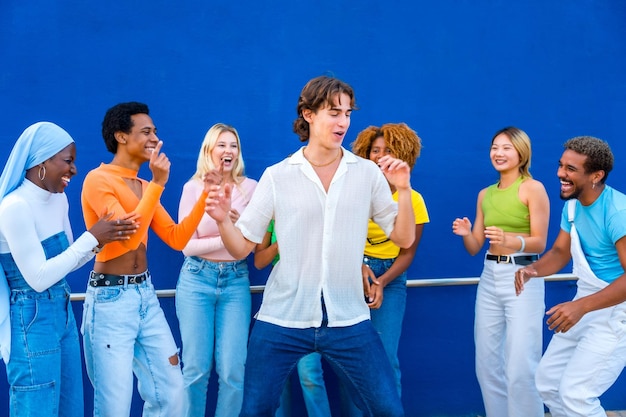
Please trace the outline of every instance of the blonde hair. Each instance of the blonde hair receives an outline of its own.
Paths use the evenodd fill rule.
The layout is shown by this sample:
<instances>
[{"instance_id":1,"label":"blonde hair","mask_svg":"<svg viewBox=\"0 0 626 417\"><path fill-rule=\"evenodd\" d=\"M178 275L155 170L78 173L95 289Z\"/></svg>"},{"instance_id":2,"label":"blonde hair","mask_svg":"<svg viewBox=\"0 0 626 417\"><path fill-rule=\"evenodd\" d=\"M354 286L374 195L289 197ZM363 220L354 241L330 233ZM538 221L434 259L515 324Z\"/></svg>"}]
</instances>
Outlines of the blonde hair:
<instances>
[{"instance_id":1,"label":"blonde hair","mask_svg":"<svg viewBox=\"0 0 626 417\"><path fill-rule=\"evenodd\" d=\"M209 129L205 136L201 146L197 162L197 168L195 173L192 178L198 179L202 179L205 174L212 170L217 169L211 157L211 153L215 146L220 135L225 132L232 132L236 138L239 151L231 172L232 179L237 185L241 182L245 176L244 171L244 162L242 154L241 143L237 130L232 126L221 123L217 123Z\"/></svg>"},{"instance_id":2,"label":"blonde hair","mask_svg":"<svg viewBox=\"0 0 626 417\"><path fill-rule=\"evenodd\" d=\"M495 133L491 141L491 145L499 134L503 134L507 136L516 150L520 159L519 171L523 178L532 178L530 171L531 157L532 155L530 138L524 131L515 127L511 126L502 129Z\"/></svg>"}]
</instances>

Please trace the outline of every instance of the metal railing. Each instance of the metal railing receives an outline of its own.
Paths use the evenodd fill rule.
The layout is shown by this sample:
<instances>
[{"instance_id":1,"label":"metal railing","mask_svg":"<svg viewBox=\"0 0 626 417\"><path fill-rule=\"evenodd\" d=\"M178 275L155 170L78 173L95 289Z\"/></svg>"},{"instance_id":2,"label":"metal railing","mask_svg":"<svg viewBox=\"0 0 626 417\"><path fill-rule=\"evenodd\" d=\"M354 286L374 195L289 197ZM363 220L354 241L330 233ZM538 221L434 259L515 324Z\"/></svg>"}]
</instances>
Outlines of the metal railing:
<instances>
[{"instance_id":1,"label":"metal railing","mask_svg":"<svg viewBox=\"0 0 626 417\"><path fill-rule=\"evenodd\" d=\"M420 287L452 286L467 285L474 285L478 284L480 277L467 277L465 278L441 278L419 279L413 279L407 280L407 287L411 288ZM577 280L576 276L570 273L566 273L562 274L556 274L545 277L545 281L564 281ZM175 297L175 289L167 289L163 290L156 290L157 296L161 298ZM252 294L262 293L265 287L264 285L254 285L249 287ZM85 293L71 293L71 301L82 301L85 297Z\"/></svg>"}]
</instances>

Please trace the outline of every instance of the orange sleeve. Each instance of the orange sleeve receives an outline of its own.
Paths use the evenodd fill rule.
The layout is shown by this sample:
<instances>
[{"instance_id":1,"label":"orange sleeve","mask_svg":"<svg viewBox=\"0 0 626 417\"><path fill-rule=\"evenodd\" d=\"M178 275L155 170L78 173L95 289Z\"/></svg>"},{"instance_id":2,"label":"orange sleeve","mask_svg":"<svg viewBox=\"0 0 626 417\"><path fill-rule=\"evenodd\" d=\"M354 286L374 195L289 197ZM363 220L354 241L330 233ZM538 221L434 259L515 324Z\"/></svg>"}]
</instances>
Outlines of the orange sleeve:
<instances>
[{"instance_id":1,"label":"orange sleeve","mask_svg":"<svg viewBox=\"0 0 626 417\"><path fill-rule=\"evenodd\" d=\"M155 213L151 226L154 232L167 244L172 248L179 251L183 250L195 232L204 214L205 201L207 197L207 193L203 191L196 202L191 211L179 224L175 223L165 209L160 204Z\"/></svg>"},{"instance_id":2,"label":"orange sleeve","mask_svg":"<svg viewBox=\"0 0 626 417\"><path fill-rule=\"evenodd\" d=\"M147 244L147 234L154 215L160 204L159 200L164 188L156 183L151 182L144 186L143 194L140 200L125 183L122 177L108 174L97 169L90 172L85 179L81 197L84 218L87 229L93 226L104 213L114 213L113 218L117 218L129 213L134 213L138 215L138 221L140 226L135 234L128 240L112 242L104 246L103 250L97 255L96 260L103 262L112 259L130 251L137 249L141 243Z\"/></svg>"}]
</instances>

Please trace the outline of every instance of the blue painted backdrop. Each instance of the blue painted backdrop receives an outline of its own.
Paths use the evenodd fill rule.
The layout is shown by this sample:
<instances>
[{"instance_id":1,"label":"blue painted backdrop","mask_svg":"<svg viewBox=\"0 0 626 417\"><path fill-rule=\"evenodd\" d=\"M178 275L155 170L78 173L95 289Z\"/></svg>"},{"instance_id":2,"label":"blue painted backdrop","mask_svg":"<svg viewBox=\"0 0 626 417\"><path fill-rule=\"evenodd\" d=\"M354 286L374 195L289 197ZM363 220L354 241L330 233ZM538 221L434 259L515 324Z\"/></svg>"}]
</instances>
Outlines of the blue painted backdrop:
<instances>
[{"instance_id":1,"label":"blue painted backdrop","mask_svg":"<svg viewBox=\"0 0 626 417\"><path fill-rule=\"evenodd\" d=\"M248 176L258 179L265 168L301 146L291 129L299 90L310 77L330 73L353 85L360 110L354 113L345 144L349 147L359 130L369 125L405 121L423 138L424 148L411 182L425 197L431 217L409 275L410 279L479 276L482 260L466 254L459 239L451 233L451 221L458 216L474 217L476 193L497 178L487 156L491 134L502 127L513 124L527 131L533 141L533 175L547 187L553 205L549 241L556 236L561 205L555 173L563 142L574 135L591 134L609 141L617 158L609 183L625 191L626 153L622 132L626 98L626 3L614 0L530 1L484 0L318 2L277 0L264 2L139 0L96 2L3 0L0 6L0 161L3 165L14 141L26 126L41 119L56 122L69 131L77 141L79 173L67 190L71 205L71 218L76 235L84 230L79 205L80 185L86 172L109 158L99 132L104 111L117 102L135 100L148 103L173 168L162 202L175 218L182 185L192 174L203 133L216 121L236 125L241 135ZM408 416L477 415L483 408L474 374L472 333L475 286L410 289L401 350L405 405ZM149 252L158 288L174 288L182 257L152 237ZM626 408L625 383L620 380L603 398L607 408ZM548 284L547 305L572 297L572 283ZM69 277L75 291L84 291L86 268ZM162 303L178 339L172 298ZM0 385L0 415L7 413L7 388ZM268 272L253 272L252 283L262 285ZM337 409L333 375L328 375L333 407ZM212 379L209 408L215 403L216 379ZM90 385L86 379L87 409L90 413ZM301 404L295 401L295 415L303 413ZM81 305L74 306L80 322ZM132 414L140 414L138 400Z\"/></svg>"}]
</instances>

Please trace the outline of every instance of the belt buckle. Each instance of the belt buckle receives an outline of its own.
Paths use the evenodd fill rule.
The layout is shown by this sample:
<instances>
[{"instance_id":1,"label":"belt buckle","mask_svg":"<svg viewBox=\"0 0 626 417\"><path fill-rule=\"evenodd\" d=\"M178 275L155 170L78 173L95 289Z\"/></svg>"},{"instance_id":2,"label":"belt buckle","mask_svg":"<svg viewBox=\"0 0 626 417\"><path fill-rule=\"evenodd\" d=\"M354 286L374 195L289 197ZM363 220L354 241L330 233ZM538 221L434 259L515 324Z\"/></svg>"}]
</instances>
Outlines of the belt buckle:
<instances>
[{"instance_id":1,"label":"belt buckle","mask_svg":"<svg viewBox=\"0 0 626 417\"><path fill-rule=\"evenodd\" d=\"M512 259L513 258L509 255L500 255L499 257L498 255L497 263L511 263Z\"/></svg>"}]
</instances>

